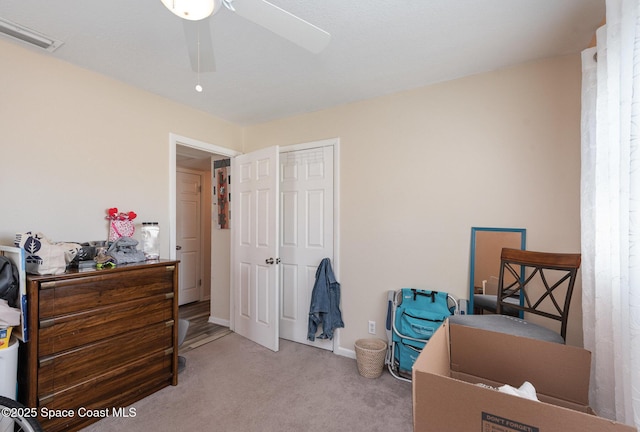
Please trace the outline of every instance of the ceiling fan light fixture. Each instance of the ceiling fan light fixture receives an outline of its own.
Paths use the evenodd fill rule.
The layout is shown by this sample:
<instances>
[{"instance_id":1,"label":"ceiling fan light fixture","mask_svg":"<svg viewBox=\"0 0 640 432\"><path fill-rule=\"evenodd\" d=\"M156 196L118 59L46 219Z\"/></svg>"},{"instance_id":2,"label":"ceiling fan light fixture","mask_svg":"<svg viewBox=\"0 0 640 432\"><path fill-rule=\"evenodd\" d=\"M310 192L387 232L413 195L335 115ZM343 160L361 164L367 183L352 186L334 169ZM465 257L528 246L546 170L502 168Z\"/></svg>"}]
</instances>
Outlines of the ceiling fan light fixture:
<instances>
[{"instance_id":1,"label":"ceiling fan light fixture","mask_svg":"<svg viewBox=\"0 0 640 432\"><path fill-rule=\"evenodd\" d=\"M184 19L195 21L209 17L215 10L219 0L161 0L164 6L176 15Z\"/></svg>"}]
</instances>

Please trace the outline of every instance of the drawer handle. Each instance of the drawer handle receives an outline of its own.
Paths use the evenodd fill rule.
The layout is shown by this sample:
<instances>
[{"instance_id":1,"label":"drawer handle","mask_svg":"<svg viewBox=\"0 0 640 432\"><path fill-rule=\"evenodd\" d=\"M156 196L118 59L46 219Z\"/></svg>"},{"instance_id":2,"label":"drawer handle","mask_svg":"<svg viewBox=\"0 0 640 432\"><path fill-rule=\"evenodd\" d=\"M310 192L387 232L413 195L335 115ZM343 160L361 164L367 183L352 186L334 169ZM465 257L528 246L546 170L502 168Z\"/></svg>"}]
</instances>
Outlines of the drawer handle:
<instances>
[{"instance_id":1,"label":"drawer handle","mask_svg":"<svg viewBox=\"0 0 640 432\"><path fill-rule=\"evenodd\" d=\"M173 299L175 295L172 291L171 293L166 293L165 295L165 299Z\"/></svg>"},{"instance_id":2,"label":"drawer handle","mask_svg":"<svg viewBox=\"0 0 640 432\"><path fill-rule=\"evenodd\" d=\"M175 270L175 266L171 265L173 266L166 266L166 270L168 271L172 271Z\"/></svg>"},{"instance_id":3,"label":"drawer handle","mask_svg":"<svg viewBox=\"0 0 640 432\"><path fill-rule=\"evenodd\" d=\"M54 318L50 318L48 319L44 319L40 320L40 329L51 327L55 324L55 320Z\"/></svg>"},{"instance_id":4,"label":"drawer handle","mask_svg":"<svg viewBox=\"0 0 640 432\"><path fill-rule=\"evenodd\" d=\"M54 396L53 394L49 394L38 398L38 404L39 406L43 406L49 403L54 400Z\"/></svg>"},{"instance_id":5,"label":"drawer handle","mask_svg":"<svg viewBox=\"0 0 640 432\"><path fill-rule=\"evenodd\" d=\"M49 356L47 357L43 357L39 359L39 367L44 367L54 362L54 358L53 356Z\"/></svg>"},{"instance_id":6,"label":"drawer handle","mask_svg":"<svg viewBox=\"0 0 640 432\"><path fill-rule=\"evenodd\" d=\"M170 327L174 325L174 320L170 320L166 322L165 323L165 327Z\"/></svg>"},{"instance_id":7,"label":"drawer handle","mask_svg":"<svg viewBox=\"0 0 640 432\"><path fill-rule=\"evenodd\" d=\"M169 355L173 353L173 347L171 347L166 349L165 349L164 353L165 355Z\"/></svg>"},{"instance_id":8,"label":"drawer handle","mask_svg":"<svg viewBox=\"0 0 640 432\"><path fill-rule=\"evenodd\" d=\"M56 286L56 281L51 281L47 282L44 282L40 284L40 289L44 289L53 288Z\"/></svg>"}]
</instances>

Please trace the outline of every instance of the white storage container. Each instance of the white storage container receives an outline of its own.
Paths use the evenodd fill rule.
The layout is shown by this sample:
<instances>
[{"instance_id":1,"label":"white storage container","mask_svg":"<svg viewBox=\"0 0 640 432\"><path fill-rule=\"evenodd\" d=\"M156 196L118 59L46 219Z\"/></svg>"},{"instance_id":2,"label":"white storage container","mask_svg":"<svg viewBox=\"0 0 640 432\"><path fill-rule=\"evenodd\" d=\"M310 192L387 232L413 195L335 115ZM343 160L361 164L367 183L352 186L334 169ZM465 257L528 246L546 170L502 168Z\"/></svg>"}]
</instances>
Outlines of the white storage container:
<instances>
[{"instance_id":1,"label":"white storage container","mask_svg":"<svg viewBox=\"0 0 640 432\"><path fill-rule=\"evenodd\" d=\"M0 396L8 397L15 400L17 397L17 377L18 355L18 350L19 342L16 338L12 337L8 347L0 350Z\"/></svg>"},{"instance_id":2,"label":"white storage container","mask_svg":"<svg viewBox=\"0 0 640 432\"><path fill-rule=\"evenodd\" d=\"M141 231L142 241L142 249L147 260L155 260L159 259L159 224L156 222L143 222Z\"/></svg>"}]
</instances>

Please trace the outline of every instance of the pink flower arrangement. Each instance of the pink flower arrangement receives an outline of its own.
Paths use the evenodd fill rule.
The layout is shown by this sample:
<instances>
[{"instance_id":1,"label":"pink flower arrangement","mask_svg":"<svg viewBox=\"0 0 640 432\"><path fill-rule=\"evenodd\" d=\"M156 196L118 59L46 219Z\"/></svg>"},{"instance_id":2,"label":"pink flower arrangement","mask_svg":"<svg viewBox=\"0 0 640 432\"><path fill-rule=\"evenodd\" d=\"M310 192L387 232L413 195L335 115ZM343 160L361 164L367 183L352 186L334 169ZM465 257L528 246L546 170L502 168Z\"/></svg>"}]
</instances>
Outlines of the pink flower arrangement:
<instances>
[{"instance_id":1,"label":"pink flower arrangement","mask_svg":"<svg viewBox=\"0 0 640 432\"><path fill-rule=\"evenodd\" d=\"M130 211L127 213L122 212L118 212L118 208L113 207L107 210L108 215L106 217L107 220L116 221L123 221L127 220L131 221L135 219L137 216L136 212Z\"/></svg>"}]
</instances>

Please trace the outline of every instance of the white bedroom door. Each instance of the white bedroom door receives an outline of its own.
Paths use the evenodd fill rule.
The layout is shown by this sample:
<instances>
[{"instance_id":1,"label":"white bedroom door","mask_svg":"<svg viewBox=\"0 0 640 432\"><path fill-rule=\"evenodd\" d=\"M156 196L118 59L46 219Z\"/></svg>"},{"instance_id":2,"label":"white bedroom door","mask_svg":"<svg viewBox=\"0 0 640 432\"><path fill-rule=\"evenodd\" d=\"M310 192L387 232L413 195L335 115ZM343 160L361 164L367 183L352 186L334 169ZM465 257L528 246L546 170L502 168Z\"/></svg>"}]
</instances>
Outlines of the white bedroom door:
<instances>
[{"instance_id":1,"label":"white bedroom door","mask_svg":"<svg viewBox=\"0 0 640 432\"><path fill-rule=\"evenodd\" d=\"M280 255L281 291L280 336L285 339L318 347L329 350L333 350L333 341L316 338L314 342L307 340L310 302L315 280L316 269L324 257L330 258L333 265L334 243L334 198L333 145L280 153L280 208L281 228Z\"/></svg>"},{"instance_id":2,"label":"white bedroom door","mask_svg":"<svg viewBox=\"0 0 640 432\"><path fill-rule=\"evenodd\" d=\"M176 171L177 178L176 193L177 197L176 212L176 257L180 262L178 299L180 305L200 300L201 272L200 266L201 254L200 244L201 240L200 226L201 186L201 178L200 174L186 170L180 170Z\"/></svg>"},{"instance_id":3,"label":"white bedroom door","mask_svg":"<svg viewBox=\"0 0 640 432\"><path fill-rule=\"evenodd\" d=\"M233 319L234 331L243 336L274 351L279 350L279 273L278 269L279 209L278 203L279 183L278 147L275 146L235 157L232 162L232 253Z\"/></svg>"}]
</instances>

